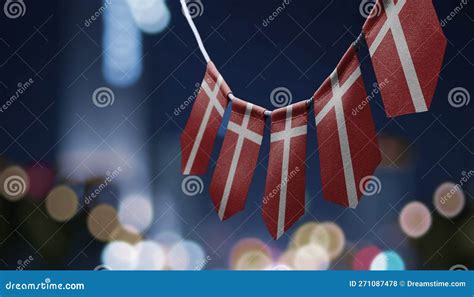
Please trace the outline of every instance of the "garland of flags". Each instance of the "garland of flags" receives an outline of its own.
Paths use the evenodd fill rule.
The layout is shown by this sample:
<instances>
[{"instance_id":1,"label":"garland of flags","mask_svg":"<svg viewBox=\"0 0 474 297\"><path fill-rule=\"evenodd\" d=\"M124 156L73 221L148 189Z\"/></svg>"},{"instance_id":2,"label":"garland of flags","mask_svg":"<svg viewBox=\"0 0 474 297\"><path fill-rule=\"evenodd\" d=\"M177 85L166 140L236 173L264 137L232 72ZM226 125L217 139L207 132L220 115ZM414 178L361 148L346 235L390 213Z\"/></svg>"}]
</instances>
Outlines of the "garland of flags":
<instances>
[{"instance_id":1,"label":"garland of flags","mask_svg":"<svg viewBox=\"0 0 474 297\"><path fill-rule=\"evenodd\" d=\"M235 97L227 84L209 57L187 7L186 0L180 0L184 14L193 31L201 51L208 64L204 79L185 128L181 135L182 173L186 175L202 175L206 173L216 137L229 101L232 101L231 116L210 186L212 200L220 219L224 220L243 210L256 166L264 132L265 118L269 116L271 120L270 150L263 204L263 219L274 240L279 238L305 213L305 166L308 108L313 106L318 139L323 197L327 200L347 207L356 208L364 190L360 185L366 177L373 174L381 160L372 116L370 108L359 108L366 104L367 96L356 48L363 42L367 45L377 82L388 82L380 91L387 116L391 117L427 111L435 91L445 52L447 41L440 26L431 0L378 0L357 41L351 45L335 69L310 99L269 112L263 108Z\"/></svg>"}]
</instances>

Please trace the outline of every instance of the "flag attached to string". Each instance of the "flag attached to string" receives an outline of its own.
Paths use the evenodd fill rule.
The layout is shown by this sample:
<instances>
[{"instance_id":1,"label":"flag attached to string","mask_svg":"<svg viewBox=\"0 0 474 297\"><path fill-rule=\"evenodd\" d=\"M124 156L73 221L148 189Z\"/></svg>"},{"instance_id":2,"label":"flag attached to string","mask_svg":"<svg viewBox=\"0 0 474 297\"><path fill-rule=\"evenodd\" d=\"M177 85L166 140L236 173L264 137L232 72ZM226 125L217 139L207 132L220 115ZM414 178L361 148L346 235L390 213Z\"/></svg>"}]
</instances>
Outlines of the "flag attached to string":
<instances>
[{"instance_id":1,"label":"flag attached to string","mask_svg":"<svg viewBox=\"0 0 474 297\"><path fill-rule=\"evenodd\" d=\"M429 109L434 94L446 48L447 41L442 31L431 0L378 0L363 28L363 35L367 44L377 81L376 91L381 93L386 113L390 117L425 111ZM323 191L325 199L347 207L355 208L366 189L365 181L370 180L381 159L369 102L371 98L367 96L355 47L351 46L334 71L313 96ZM263 219L273 238L279 239L305 212L305 170L307 123L307 105L305 101L271 112L271 140L263 206ZM233 103L232 114L210 187L210 192L216 209L221 219L226 219L243 209L257 162L264 129L264 109L236 98ZM212 62L209 62L205 77L188 121L181 137L182 173L200 175L206 173L213 147L231 91ZM183 10L206 61L210 59L184 0L180 0Z\"/></svg>"},{"instance_id":2,"label":"flag attached to string","mask_svg":"<svg viewBox=\"0 0 474 297\"><path fill-rule=\"evenodd\" d=\"M360 184L362 179L373 174L381 159L376 137L371 111L369 105L364 103L367 97L355 48L352 46L346 53L335 70L314 95L314 109L317 131L323 193L325 199L347 207L356 207L364 189Z\"/></svg>"},{"instance_id":3,"label":"flag attached to string","mask_svg":"<svg viewBox=\"0 0 474 297\"><path fill-rule=\"evenodd\" d=\"M272 112L271 121L271 137L270 152L266 178L265 195L263 199L263 219L273 238L278 239L287 230L304 214L305 208L305 169L307 122L307 103L304 101L299 103L291 105L287 107L278 109Z\"/></svg>"},{"instance_id":4,"label":"flag attached to string","mask_svg":"<svg viewBox=\"0 0 474 297\"><path fill-rule=\"evenodd\" d=\"M186 175L201 175L206 173L216 137L228 102L227 96L232 92L212 62L209 62L207 68L205 76L194 104L186 126L181 135L182 173Z\"/></svg>"},{"instance_id":5,"label":"flag attached to string","mask_svg":"<svg viewBox=\"0 0 474 297\"><path fill-rule=\"evenodd\" d=\"M240 211L244 209L247 196L256 167L260 148L262 141L265 123L264 112L266 111L260 107L236 98L232 100L232 111L223 144L212 179L210 187L210 193L215 207L221 220L227 219Z\"/></svg>"},{"instance_id":6,"label":"flag attached to string","mask_svg":"<svg viewBox=\"0 0 474 297\"><path fill-rule=\"evenodd\" d=\"M428 111L435 91L443 60L447 42L442 30L431 0L418 0L414 1L402 0L378 0L363 28L376 76L378 81L388 81L385 87L381 89L382 98L387 116L392 117L407 114Z\"/></svg>"}]
</instances>

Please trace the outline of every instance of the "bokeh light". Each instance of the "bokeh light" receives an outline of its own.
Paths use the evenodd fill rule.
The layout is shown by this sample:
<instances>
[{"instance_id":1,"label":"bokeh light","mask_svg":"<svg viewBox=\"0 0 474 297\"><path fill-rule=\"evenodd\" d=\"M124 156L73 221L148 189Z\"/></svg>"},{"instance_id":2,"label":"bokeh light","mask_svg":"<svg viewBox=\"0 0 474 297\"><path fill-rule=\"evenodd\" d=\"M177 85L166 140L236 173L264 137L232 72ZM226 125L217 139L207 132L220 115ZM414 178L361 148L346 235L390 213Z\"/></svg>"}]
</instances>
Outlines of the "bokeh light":
<instances>
[{"instance_id":1,"label":"bokeh light","mask_svg":"<svg viewBox=\"0 0 474 297\"><path fill-rule=\"evenodd\" d=\"M89 232L97 239L103 241L110 241L112 234L118 227L119 223L117 213L114 207L107 204L101 204L94 208L90 213L87 219L87 224Z\"/></svg>"},{"instance_id":2,"label":"bokeh light","mask_svg":"<svg viewBox=\"0 0 474 297\"><path fill-rule=\"evenodd\" d=\"M190 256L186 247L183 243L183 241L180 241L172 246L169 250L167 256L167 267L173 270L187 270L190 265Z\"/></svg>"},{"instance_id":3,"label":"bokeh light","mask_svg":"<svg viewBox=\"0 0 474 297\"><path fill-rule=\"evenodd\" d=\"M384 167L393 167L397 168L404 167L410 165L412 158L408 143L406 140L392 136L384 135L380 135L378 138L379 147L382 153L381 155L382 159L380 165Z\"/></svg>"},{"instance_id":4,"label":"bokeh light","mask_svg":"<svg viewBox=\"0 0 474 297\"><path fill-rule=\"evenodd\" d=\"M18 166L10 166L5 169L0 175L0 187L1 193L7 200L12 201L17 201L21 199L28 193L30 185L30 181L28 175L24 169Z\"/></svg>"},{"instance_id":5,"label":"bokeh light","mask_svg":"<svg viewBox=\"0 0 474 297\"><path fill-rule=\"evenodd\" d=\"M432 222L432 218L431 214L429 210L425 205L419 202L415 201L407 204L402 210L399 217L399 221L401 228L406 235L413 238L418 238L424 235L428 231L431 226Z\"/></svg>"},{"instance_id":6,"label":"bokeh light","mask_svg":"<svg viewBox=\"0 0 474 297\"><path fill-rule=\"evenodd\" d=\"M147 229L151 224L153 220L153 207L149 198L139 195L133 195L126 198L120 202L119 209L119 219L122 225L131 227L141 232Z\"/></svg>"},{"instance_id":7,"label":"bokeh light","mask_svg":"<svg viewBox=\"0 0 474 297\"><path fill-rule=\"evenodd\" d=\"M111 85L122 87L128 87L137 81L140 77L143 71L142 48L142 38L141 33L136 25L129 7L126 1L114 1L113 5L109 5L104 15L104 24L103 45L104 49L103 64L103 72L106 79Z\"/></svg>"},{"instance_id":8,"label":"bokeh light","mask_svg":"<svg viewBox=\"0 0 474 297\"><path fill-rule=\"evenodd\" d=\"M187 251L187 253L189 256L189 261L187 269L196 270L200 270L202 269L205 262L205 253L202 247L197 243L193 241L192 241L187 240L182 243Z\"/></svg>"},{"instance_id":9,"label":"bokeh light","mask_svg":"<svg viewBox=\"0 0 474 297\"><path fill-rule=\"evenodd\" d=\"M354 256L353 260L352 265L353 270L369 270L371 266L371 264L373 260L377 255L381 253L381 250L376 246L371 245L363 248L358 251L357 252Z\"/></svg>"},{"instance_id":10,"label":"bokeh light","mask_svg":"<svg viewBox=\"0 0 474 297\"><path fill-rule=\"evenodd\" d=\"M231 268L235 268L240 258L246 253L252 251L258 251L264 253L267 257L271 259L271 253L270 249L264 242L259 239L255 238L244 238L236 243L233 247L230 254L230 264L229 262Z\"/></svg>"},{"instance_id":11,"label":"bokeh light","mask_svg":"<svg viewBox=\"0 0 474 297\"><path fill-rule=\"evenodd\" d=\"M48 213L53 219L57 221L62 222L66 221L70 219L76 214L79 204L77 194L69 187L65 185L61 185L54 188L48 195L46 199L46 209Z\"/></svg>"},{"instance_id":12,"label":"bokeh light","mask_svg":"<svg viewBox=\"0 0 474 297\"><path fill-rule=\"evenodd\" d=\"M169 24L171 17L170 12L164 0L127 0L131 10L133 18L136 24L142 31L146 33L153 34L158 33L164 30Z\"/></svg>"},{"instance_id":13,"label":"bokeh light","mask_svg":"<svg viewBox=\"0 0 474 297\"><path fill-rule=\"evenodd\" d=\"M291 268L294 268L294 263L295 253L296 253L295 249L288 249L290 250L286 250L283 254L282 253L278 259L277 263L281 265L287 266Z\"/></svg>"},{"instance_id":14,"label":"bokeh light","mask_svg":"<svg viewBox=\"0 0 474 297\"><path fill-rule=\"evenodd\" d=\"M296 248L304 246L312 242L312 240L317 239L317 235L313 236L313 233L319 233L319 237L322 237L322 239L326 238L327 240L328 236L325 237L320 235L324 235L324 231L325 231L318 223L314 222L308 222L299 227L295 232L292 237L290 244L290 248ZM319 229L320 230L316 231L315 230L319 228Z\"/></svg>"},{"instance_id":15,"label":"bokeh light","mask_svg":"<svg viewBox=\"0 0 474 297\"><path fill-rule=\"evenodd\" d=\"M405 264L403 260L400 256L399 254L394 251L386 251L379 253L373 260L370 266L370 270L404 270L405 268Z\"/></svg>"},{"instance_id":16,"label":"bokeh light","mask_svg":"<svg viewBox=\"0 0 474 297\"><path fill-rule=\"evenodd\" d=\"M438 212L443 216L447 218L452 218L457 216L463 209L465 205L465 196L463 191L460 186L450 182L447 182L440 185L436 190L434 194L433 201L435 207Z\"/></svg>"},{"instance_id":17,"label":"bokeh light","mask_svg":"<svg viewBox=\"0 0 474 297\"><path fill-rule=\"evenodd\" d=\"M134 246L128 243L120 241L113 241L106 245L102 253L102 263L106 266L113 270L133 270L136 266L137 256L137 252Z\"/></svg>"},{"instance_id":18,"label":"bokeh light","mask_svg":"<svg viewBox=\"0 0 474 297\"><path fill-rule=\"evenodd\" d=\"M50 168L44 165L40 166L31 166L26 169L30 182L29 188L29 192L33 197L37 198L44 197L51 189L53 185L55 177L54 171Z\"/></svg>"},{"instance_id":19,"label":"bokeh light","mask_svg":"<svg viewBox=\"0 0 474 297\"><path fill-rule=\"evenodd\" d=\"M326 231L329 237L327 249L329 255L332 260L336 258L341 255L342 251L344 250L345 242L345 236L343 231L337 224L330 222L326 222L322 224L322 225Z\"/></svg>"},{"instance_id":20,"label":"bokeh light","mask_svg":"<svg viewBox=\"0 0 474 297\"><path fill-rule=\"evenodd\" d=\"M292 270L292 268L286 265L280 264L274 266L267 270L281 271L279 270L283 271Z\"/></svg>"},{"instance_id":21,"label":"bokeh light","mask_svg":"<svg viewBox=\"0 0 474 297\"><path fill-rule=\"evenodd\" d=\"M137 230L130 226L125 226L119 223L110 235L110 239L116 241L123 241L132 244L132 245L137 243L144 239L143 238L142 236Z\"/></svg>"},{"instance_id":22,"label":"bokeh light","mask_svg":"<svg viewBox=\"0 0 474 297\"><path fill-rule=\"evenodd\" d=\"M159 244L152 241L143 241L139 243L135 246L137 254L136 266L135 269L140 270L161 270L165 267L166 257L165 250Z\"/></svg>"},{"instance_id":23,"label":"bokeh light","mask_svg":"<svg viewBox=\"0 0 474 297\"><path fill-rule=\"evenodd\" d=\"M263 251L259 250L252 250L244 253L238 258L234 268L234 270L264 270L272 266L272 259L268 254Z\"/></svg>"},{"instance_id":24,"label":"bokeh light","mask_svg":"<svg viewBox=\"0 0 474 297\"><path fill-rule=\"evenodd\" d=\"M294 266L296 270L328 270L330 262L330 257L326 249L314 243L309 244L304 246L297 249L295 253L294 262Z\"/></svg>"}]
</instances>

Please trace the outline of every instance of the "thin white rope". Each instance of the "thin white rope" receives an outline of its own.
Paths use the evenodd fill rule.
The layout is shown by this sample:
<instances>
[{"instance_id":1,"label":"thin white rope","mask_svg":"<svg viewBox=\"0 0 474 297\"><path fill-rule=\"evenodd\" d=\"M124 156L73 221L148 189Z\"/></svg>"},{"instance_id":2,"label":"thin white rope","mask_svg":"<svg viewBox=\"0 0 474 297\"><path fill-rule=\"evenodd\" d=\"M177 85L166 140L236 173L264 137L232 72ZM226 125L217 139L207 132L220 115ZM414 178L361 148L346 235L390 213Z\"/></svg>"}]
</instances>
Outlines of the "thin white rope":
<instances>
[{"instance_id":1,"label":"thin white rope","mask_svg":"<svg viewBox=\"0 0 474 297\"><path fill-rule=\"evenodd\" d=\"M210 58L204 46L203 42L199 33L190 14L189 10L186 3L186 0L180 0L183 12L192 30L196 40L198 44L202 54L204 57L207 63L211 62L210 61Z\"/></svg>"},{"instance_id":2,"label":"thin white rope","mask_svg":"<svg viewBox=\"0 0 474 297\"><path fill-rule=\"evenodd\" d=\"M188 23L192 30L199 47L201 52L205 59L208 64L211 61L209 56L204 46L202 39L196 26L191 16L185 0L180 0L183 12L188 22ZM267 117L271 116L272 111L268 110L265 110L264 115ZM230 101L234 101L235 97L232 93L228 95L229 102ZM306 101L308 108L310 107L312 102L313 98L311 98L307 100Z\"/></svg>"}]
</instances>

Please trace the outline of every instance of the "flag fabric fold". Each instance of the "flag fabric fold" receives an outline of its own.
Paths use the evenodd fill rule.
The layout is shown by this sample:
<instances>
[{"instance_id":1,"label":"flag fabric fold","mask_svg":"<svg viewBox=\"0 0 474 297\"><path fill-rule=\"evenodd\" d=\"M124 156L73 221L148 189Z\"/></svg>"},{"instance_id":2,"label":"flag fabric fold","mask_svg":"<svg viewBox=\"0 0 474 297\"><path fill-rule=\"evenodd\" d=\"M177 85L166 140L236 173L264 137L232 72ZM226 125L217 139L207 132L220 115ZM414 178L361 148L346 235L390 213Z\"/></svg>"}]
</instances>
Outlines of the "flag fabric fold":
<instances>
[{"instance_id":1,"label":"flag fabric fold","mask_svg":"<svg viewBox=\"0 0 474 297\"><path fill-rule=\"evenodd\" d=\"M225 220L240 211L244 209L247 196L257 164L259 153L264 131L265 121L264 113L265 109L233 97L232 104L232 110L224 140L210 186L210 193L215 207L221 220Z\"/></svg>"},{"instance_id":2,"label":"flag fabric fold","mask_svg":"<svg viewBox=\"0 0 474 297\"><path fill-rule=\"evenodd\" d=\"M370 106L364 101L368 100L361 74L360 67L355 48L351 46L342 59L335 70L314 95L314 109L317 131L318 147L320 158L322 189L325 199L347 207L355 208L364 189L360 184L364 178L373 174L381 159L376 137Z\"/></svg>"},{"instance_id":3,"label":"flag fabric fold","mask_svg":"<svg viewBox=\"0 0 474 297\"><path fill-rule=\"evenodd\" d=\"M369 50L376 77L379 82L388 81L387 85L381 89L382 98L387 116L392 117L408 114L427 111L431 105L441 68L447 43L431 0L418 0L414 1L404 0L378 0L371 15L363 26L363 30Z\"/></svg>"},{"instance_id":4,"label":"flag fabric fold","mask_svg":"<svg viewBox=\"0 0 474 297\"><path fill-rule=\"evenodd\" d=\"M282 108L278 109L272 112L271 121L271 140L265 190L265 195L263 199L263 219L273 238L277 239L281 237L285 231L289 229L304 213L305 209L305 171L307 120L307 103L305 101Z\"/></svg>"},{"instance_id":5,"label":"flag fabric fold","mask_svg":"<svg viewBox=\"0 0 474 297\"><path fill-rule=\"evenodd\" d=\"M196 98L188 121L181 135L182 173L186 175L201 175L206 173L216 137L225 111L228 103L227 96L232 92L212 62L208 62L207 69L198 94Z\"/></svg>"}]
</instances>

